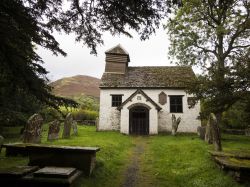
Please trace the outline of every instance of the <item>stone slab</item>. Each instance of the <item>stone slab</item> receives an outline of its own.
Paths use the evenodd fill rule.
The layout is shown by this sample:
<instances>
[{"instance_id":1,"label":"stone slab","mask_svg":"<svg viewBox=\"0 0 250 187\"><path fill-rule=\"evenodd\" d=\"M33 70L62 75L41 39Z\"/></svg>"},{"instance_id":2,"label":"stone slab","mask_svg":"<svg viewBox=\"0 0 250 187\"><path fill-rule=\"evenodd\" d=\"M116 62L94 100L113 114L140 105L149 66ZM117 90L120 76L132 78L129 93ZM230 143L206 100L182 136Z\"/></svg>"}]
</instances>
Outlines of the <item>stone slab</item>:
<instances>
[{"instance_id":1,"label":"stone slab","mask_svg":"<svg viewBox=\"0 0 250 187\"><path fill-rule=\"evenodd\" d=\"M77 170L76 168L64 167L45 167L35 172L34 173L34 177L39 177L56 178L68 178L74 174Z\"/></svg>"},{"instance_id":2,"label":"stone slab","mask_svg":"<svg viewBox=\"0 0 250 187\"><path fill-rule=\"evenodd\" d=\"M6 153L5 151L6 156L16 156L20 155L23 156L27 156L28 154L26 148L27 144L28 145L30 144L18 143L11 143L7 144L3 144L2 147L5 148L6 148Z\"/></svg>"},{"instance_id":3,"label":"stone slab","mask_svg":"<svg viewBox=\"0 0 250 187\"><path fill-rule=\"evenodd\" d=\"M245 159L250 160L250 155L249 153L239 152L230 152L214 151L209 151L209 152L212 156L223 157L228 157L241 159Z\"/></svg>"},{"instance_id":4,"label":"stone slab","mask_svg":"<svg viewBox=\"0 0 250 187\"><path fill-rule=\"evenodd\" d=\"M250 172L250 160L242 159L233 158L225 157L214 157L215 161L220 164L223 165L224 168L236 170L245 170Z\"/></svg>"},{"instance_id":5,"label":"stone slab","mask_svg":"<svg viewBox=\"0 0 250 187\"><path fill-rule=\"evenodd\" d=\"M0 179L9 178L19 178L35 171L39 169L38 166L18 166L9 168L1 169L0 172Z\"/></svg>"},{"instance_id":6,"label":"stone slab","mask_svg":"<svg viewBox=\"0 0 250 187\"><path fill-rule=\"evenodd\" d=\"M67 178L54 177L50 177L44 176L43 177L39 176L39 177L32 174L26 175L26 176L22 178L23 182L24 185L25 183L25 187L76 187L76 182L82 174L82 172L78 170L76 170L72 175Z\"/></svg>"},{"instance_id":7,"label":"stone slab","mask_svg":"<svg viewBox=\"0 0 250 187\"><path fill-rule=\"evenodd\" d=\"M29 165L37 165L41 167L49 166L64 167L73 167L78 169L84 172L85 175L89 176L92 172L95 166L96 158L96 152L100 150L100 148L96 147L81 147L59 146L37 145L33 145L31 146L27 146L27 150L29 155Z\"/></svg>"},{"instance_id":8,"label":"stone slab","mask_svg":"<svg viewBox=\"0 0 250 187\"><path fill-rule=\"evenodd\" d=\"M70 152L87 153L94 153L100 151L100 148L98 147L88 147L72 146L63 146L47 145L42 145L30 144L26 146L28 150L32 150L36 151L43 150L48 150L52 151L54 150L58 152Z\"/></svg>"}]
</instances>

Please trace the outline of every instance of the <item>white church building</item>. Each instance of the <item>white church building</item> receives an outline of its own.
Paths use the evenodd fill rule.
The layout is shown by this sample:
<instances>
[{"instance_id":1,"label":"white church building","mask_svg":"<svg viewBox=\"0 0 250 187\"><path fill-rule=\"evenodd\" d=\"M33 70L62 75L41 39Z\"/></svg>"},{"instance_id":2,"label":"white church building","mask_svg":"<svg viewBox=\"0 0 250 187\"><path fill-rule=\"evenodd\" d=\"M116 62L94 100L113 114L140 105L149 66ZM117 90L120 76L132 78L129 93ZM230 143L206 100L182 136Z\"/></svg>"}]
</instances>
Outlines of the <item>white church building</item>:
<instances>
[{"instance_id":1,"label":"white church building","mask_svg":"<svg viewBox=\"0 0 250 187\"><path fill-rule=\"evenodd\" d=\"M100 88L100 109L98 130L118 130L122 133L127 134L146 135L150 134L151 135L161 132L171 131L172 126L171 117L173 113L177 117L181 117L181 122L179 125L178 132L196 132L197 128L201 123L198 118L200 110L200 104L199 102L192 107L191 106L194 100L192 96L185 92L185 86L188 80L195 78L195 75L191 67L185 66L159 66L131 67L129 66L130 58L128 53L119 45L105 52L106 56L106 62L105 71L101 79Z\"/></svg>"}]
</instances>

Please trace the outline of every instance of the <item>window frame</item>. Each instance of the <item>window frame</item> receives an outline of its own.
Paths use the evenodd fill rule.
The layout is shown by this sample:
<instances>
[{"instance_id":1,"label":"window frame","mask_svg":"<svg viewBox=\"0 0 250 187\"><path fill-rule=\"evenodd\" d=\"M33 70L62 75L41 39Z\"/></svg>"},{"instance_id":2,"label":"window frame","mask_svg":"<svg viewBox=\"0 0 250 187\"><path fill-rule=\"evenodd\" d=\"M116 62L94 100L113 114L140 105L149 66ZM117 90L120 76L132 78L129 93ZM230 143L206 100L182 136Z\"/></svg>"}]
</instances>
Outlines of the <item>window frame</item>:
<instances>
[{"instance_id":1,"label":"window frame","mask_svg":"<svg viewBox=\"0 0 250 187\"><path fill-rule=\"evenodd\" d=\"M122 102L122 98L123 94L110 94L111 96L111 107L117 107L121 106Z\"/></svg>"},{"instance_id":2,"label":"window frame","mask_svg":"<svg viewBox=\"0 0 250 187\"><path fill-rule=\"evenodd\" d=\"M169 109L170 113L183 113L183 96L185 95L169 95ZM175 101L174 105L173 103L172 99L174 98L180 98L181 100L181 105L180 103L176 103ZM175 107L175 110L171 110L173 109L173 105ZM180 107L182 108L177 108ZM179 110L180 109L182 110Z\"/></svg>"}]
</instances>

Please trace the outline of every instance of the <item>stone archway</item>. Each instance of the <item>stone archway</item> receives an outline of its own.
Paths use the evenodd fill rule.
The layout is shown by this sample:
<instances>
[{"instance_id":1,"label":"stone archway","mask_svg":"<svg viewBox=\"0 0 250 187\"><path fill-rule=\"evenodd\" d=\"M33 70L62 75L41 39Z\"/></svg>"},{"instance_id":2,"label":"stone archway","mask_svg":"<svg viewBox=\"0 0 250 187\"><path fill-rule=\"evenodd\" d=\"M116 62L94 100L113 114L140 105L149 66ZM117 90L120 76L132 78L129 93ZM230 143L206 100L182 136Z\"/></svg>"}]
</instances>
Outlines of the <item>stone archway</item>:
<instances>
[{"instance_id":1,"label":"stone archway","mask_svg":"<svg viewBox=\"0 0 250 187\"><path fill-rule=\"evenodd\" d=\"M147 107L139 105L140 106L133 106L133 107L129 109L129 134L140 135L148 135L149 133L149 110Z\"/></svg>"}]
</instances>

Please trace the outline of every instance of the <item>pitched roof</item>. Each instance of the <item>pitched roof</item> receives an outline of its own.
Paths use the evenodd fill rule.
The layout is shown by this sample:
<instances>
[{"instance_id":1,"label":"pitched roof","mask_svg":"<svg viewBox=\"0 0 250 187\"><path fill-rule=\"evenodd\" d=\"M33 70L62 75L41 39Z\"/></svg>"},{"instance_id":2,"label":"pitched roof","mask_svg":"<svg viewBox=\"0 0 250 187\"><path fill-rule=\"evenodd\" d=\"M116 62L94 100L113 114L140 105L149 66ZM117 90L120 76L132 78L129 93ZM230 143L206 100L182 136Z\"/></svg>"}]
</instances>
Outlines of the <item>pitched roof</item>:
<instances>
[{"instance_id":1,"label":"pitched roof","mask_svg":"<svg viewBox=\"0 0 250 187\"><path fill-rule=\"evenodd\" d=\"M153 105L154 105L157 110L160 111L162 108L156 103L144 92L140 89L138 89L129 97L118 107L116 108L119 110L121 110L125 104L126 104L130 101L131 101L133 97L134 97L138 94L140 94L144 96L147 100L148 101Z\"/></svg>"},{"instance_id":2,"label":"pitched roof","mask_svg":"<svg viewBox=\"0 0 250 187\"><path fill-rule=\"evenodd\" d=\"M195 79L195 75L191 67L187 66L146 66L142 67L128 67L125 75L112 73L104 73L101 79L100 88L185 88L186 83L191 79Z\"/></svg>"},{"instance_id":3,"label":"pitched roof","mask_svg":"<svg viewBox=\"0 0 250 187\"><path fill-rule=\"evenodd\" d=\"M106 51L105 52L105 53L118 54L129 55L129 54L119 43L118 45Z\"/></svg>"}]
</instances>

